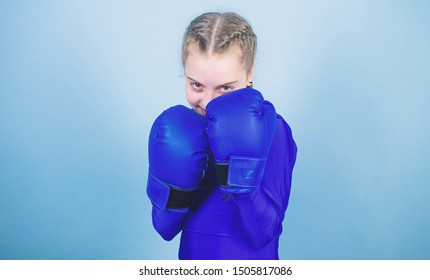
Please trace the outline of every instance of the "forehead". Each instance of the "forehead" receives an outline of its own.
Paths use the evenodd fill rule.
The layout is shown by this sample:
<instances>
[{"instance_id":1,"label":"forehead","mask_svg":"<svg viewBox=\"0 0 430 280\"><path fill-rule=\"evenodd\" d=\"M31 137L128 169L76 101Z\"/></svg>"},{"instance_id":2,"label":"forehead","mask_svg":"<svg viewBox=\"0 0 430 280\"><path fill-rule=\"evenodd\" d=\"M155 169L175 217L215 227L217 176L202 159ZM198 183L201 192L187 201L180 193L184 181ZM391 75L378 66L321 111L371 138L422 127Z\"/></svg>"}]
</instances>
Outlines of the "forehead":
<instances>
[{"instance_id":1,"label":"forehead","mask_svg":"<svg viewBox=\"0 0 430 280\"><path fill-rule=\"evenodd\" d=\"M242 76L246 73L243 63L241 61L241 50L239 46L233 45L222 53L202 53L196 45L193 44L188 47L188 55L185 64L185 71L187 75L200 82L215 83L221 84L231 80L235 80Z\"/></svg>"}]
</instances>

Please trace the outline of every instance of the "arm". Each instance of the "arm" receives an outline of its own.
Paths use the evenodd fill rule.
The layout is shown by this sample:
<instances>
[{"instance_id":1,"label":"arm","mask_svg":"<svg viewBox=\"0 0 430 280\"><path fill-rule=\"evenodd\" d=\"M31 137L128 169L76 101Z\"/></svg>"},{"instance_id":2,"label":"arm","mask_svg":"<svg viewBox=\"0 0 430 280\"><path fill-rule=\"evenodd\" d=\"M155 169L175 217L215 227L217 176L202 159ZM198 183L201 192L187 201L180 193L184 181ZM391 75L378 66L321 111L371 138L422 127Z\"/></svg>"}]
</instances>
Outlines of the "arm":
<instances>
[{"instance_id":1,"label":"arm","mask_svg":"<svg viewBox=\"0 0 430 280\"><path fill-rule=\"evenodd\" d=\"M252 89L242 89L221 96L211 101L207 107L208 126L207 131L209 143L214 155L217 177L222 190L233 195L244 227L255 247L262 247L279 235L282 229L281 225L288 203L291 180L291 173L294 165L296 153L296 147L291 135L291 130L282 118L276 114L274 107L270 102L264 100L260 92Z\"/></svg>"},{"instance_id":2,"label":"arm","mask_svg":"<svg viewBox=\"0 0 430 280\"><path fill-rule=\"evenodd\" d=\"M183 211L173 210L163 210L157 207L158 206L153 206L152 211L152 219L153 225L156 230L164 240L169 241L173 239L182 229L183 222L187 213L187 210Z\"/></svg>"},{"instance_id":3,"label":"arm","mask_svg":"<svg viewBox=\"0 0 430 280\"><path fill-rule=\"evenodd\" d=\"M154 229L166 240L171 240L181 231L183 222L193 198L194 193L203 177L205 169L207 165L209 149L206 136L204 132L206 125L206 119L190 109L179 105L170 108L163 112L155 121L150 131L148 152L149 166L147 192L153 206L152 217Z\"/></svg>"},{"instance_id":4,"label":"arm","mask_svg":"<svg viewBox=\"0 0 430 280\"><path fill-rule=\"evenodd\" d=\"M281 234L282 228L282 223L288 204L290 194L292 173L296 158L297 149L288 124L278 115L278 122L276 134L270 150L263 179L260 188L250 193L235 194L234 199L242 221L248 235L255 247L263 247Z\"/></svg>"}]
</instances>

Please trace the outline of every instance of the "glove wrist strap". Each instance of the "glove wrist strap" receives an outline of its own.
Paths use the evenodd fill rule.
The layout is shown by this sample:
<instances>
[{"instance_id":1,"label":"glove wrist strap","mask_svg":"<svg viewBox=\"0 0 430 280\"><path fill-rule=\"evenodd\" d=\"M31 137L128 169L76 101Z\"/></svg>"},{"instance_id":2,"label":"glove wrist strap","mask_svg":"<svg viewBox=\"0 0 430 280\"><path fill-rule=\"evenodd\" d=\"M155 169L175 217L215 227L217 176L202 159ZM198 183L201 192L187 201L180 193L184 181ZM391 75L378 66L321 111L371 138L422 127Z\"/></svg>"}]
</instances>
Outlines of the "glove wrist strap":
<instances>
[{"instance_id":1,"label":"glove wrist strap","mask_svg":"<svg viewBox=\"0 0 430 280\"><path fill-rule=\"evenodd\" d=\"M188 208L191 204L195 191L193 190L181 190L170 185L154 176L150 170L148 173L148 177L147 192L148 196L155 206L163 210L170 209L184 209Z\"/></svg>"},{"instance_id":2,"label":"glove wrist strap","mask_svg":"<svg viewBox=\"0 0 430 280\"><path fill-rule=\"evenodd\" d=\"M264 173L266 158L256 158L246 157L230 156L228 163L219 162L215 164L215 169L218 182L219 185L224 186L223 190L227 192L238 193L250 192L260 186Z\"/></svg>"}]
</instances>

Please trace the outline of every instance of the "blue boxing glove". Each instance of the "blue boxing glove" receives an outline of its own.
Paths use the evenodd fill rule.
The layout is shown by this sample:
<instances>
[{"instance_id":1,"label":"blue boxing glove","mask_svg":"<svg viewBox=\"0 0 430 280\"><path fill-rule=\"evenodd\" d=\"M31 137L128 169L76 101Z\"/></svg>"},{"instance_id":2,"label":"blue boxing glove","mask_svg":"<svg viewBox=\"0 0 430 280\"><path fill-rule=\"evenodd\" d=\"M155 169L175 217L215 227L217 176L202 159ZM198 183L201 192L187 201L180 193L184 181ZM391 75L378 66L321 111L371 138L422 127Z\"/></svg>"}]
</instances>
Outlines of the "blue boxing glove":
<instances>
[{"instance_id":1,"label":"blue boxing glove","mask_svg":"<svg viewBox=\"0 0 430 280\"><path fill-rule=\"evenodd\" d=\"M269 102L265 100L259 91L251 88L244 88L220 96L209 102L206 108L206 116L208 120L208 126L206 130L210 147L214 157L218 182L223 190L228 193L245 193L250 192L256 189L260 186L264 173L267 158L276 130L277 116L274 106Z\"/></svg>"},{"instance_id":2,"label":"blue boxing glove","mask_svg":"<svg viewBox=\"0 0 430 280\"><path fill-rule=\"evenodd\" d=\"M148 156L149 158L149 170L147 188L147 193L154 206L162 210L186 211L191 203L194 193L202 179L208 162L208 158L209 148L205 131L207 123L206 119L191 109L181 105L177 105L166 110L156 119L150 131Z\"/></svg>"}]
</instances>

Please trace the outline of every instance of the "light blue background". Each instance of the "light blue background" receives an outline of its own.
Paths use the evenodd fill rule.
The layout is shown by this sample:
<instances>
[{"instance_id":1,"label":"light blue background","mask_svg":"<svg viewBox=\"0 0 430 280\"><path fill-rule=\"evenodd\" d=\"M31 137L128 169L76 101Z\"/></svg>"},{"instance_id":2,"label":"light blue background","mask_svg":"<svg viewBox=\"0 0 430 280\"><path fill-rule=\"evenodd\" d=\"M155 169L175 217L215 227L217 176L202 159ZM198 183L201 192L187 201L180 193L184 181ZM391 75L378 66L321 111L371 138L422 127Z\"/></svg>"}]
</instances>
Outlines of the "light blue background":
<instances>
[{"instance_id":1,"label":"light blue background","mask_svg":"<svg viewBox=\"0 0 430 280\"><path fill-rule=\"evenodd\" d=\"M150 218L150 204L145 193L147 173L147 137L152 122L162 110L178 103L185 104L183 71L180 61L180 48L183 31L191 19L205 11L237 11L251 22L259 39L259 46L254 84L271 101L292 127L299 150L291 198L280 243L280 256L284 259L430 259L430 132L430 5L428 1L241 1L2 1L0 8L0 259L176 259L179 239L166 243L153 230Z\"/></svg>"}]
</instances>

